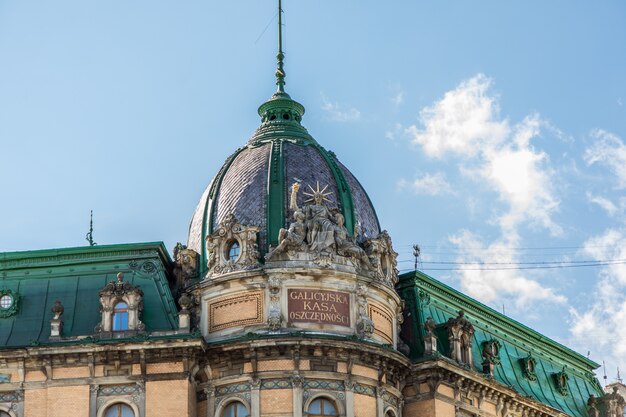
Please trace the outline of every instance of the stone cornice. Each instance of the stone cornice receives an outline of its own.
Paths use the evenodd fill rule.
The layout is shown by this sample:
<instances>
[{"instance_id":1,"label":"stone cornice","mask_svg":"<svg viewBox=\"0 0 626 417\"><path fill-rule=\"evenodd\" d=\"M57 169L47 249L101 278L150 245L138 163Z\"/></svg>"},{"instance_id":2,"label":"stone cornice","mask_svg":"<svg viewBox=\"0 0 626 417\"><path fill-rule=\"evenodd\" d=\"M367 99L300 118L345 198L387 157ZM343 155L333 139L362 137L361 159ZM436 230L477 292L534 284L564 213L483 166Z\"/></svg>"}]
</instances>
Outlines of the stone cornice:
<instances>
[{"instance_id":1,"label":"stone cornice","mask_svg":"<svg viewBox=\"0 0 626 417\"><path fill-rule=\"evenodd\" d=\"M37 268L66 265L75 265L97 261L106 262L120 260L126 260L131 258L140 259L160 257L165 266L170 264L171 260L162 242L153 243L128 244L96 246L19 252L0 253L0 271L6 271L24 268Z\"/></svg>"},{"instance_id":2,"label":"stone cornice","mask_svg":"<svg viewBox=\"0 0 626 417\"><path fill-rule=\"evenodd\" d=\"M479 400L488 399L496 403L496 407L505 407L520 411L525 415L540 417L567 417L565 413L529 398L519 395L516 391L478 373L454 365L447 361L439 359L433 360L425 361L412 365L409 379L407 383L412 383L416 388L417 393L419 384L426 383L430 389L429 393L415 395L419 397L437 398L449 402L450 398L437 392L438 385L445 385L453 389L455 393L455 405L464 408L471 407L457 400L460 392Z\"/></svg>"}]
</instances>

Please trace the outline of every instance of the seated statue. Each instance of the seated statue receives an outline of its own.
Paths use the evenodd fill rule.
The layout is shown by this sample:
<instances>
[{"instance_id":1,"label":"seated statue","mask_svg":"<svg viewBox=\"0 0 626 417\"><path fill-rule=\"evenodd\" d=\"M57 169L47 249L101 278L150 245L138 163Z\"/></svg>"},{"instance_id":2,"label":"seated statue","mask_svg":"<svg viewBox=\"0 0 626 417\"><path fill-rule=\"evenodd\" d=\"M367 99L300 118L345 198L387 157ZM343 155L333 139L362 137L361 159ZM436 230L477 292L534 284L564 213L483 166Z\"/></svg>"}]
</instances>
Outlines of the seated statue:
<instances>
[{"instance_id":1,"label":"seated statue","mask_svg":"<svg viewBox=\"0 0 626 417\"><path fill-rule=\"evenodd\" d=\"M371 266L369 258L363 249L348 235L348 231L344 225L345 220L343 215L340 213L335 213L335 220L336 223L334 236L337 253L342 256L354 258L360 262L362 267L366 267L367 268Z\"/></svg>"},{"instance_id":2,"label":"seated statue","mask_svg":"<svg viewBox=\"0 0 626 417\"><path fill-rule=\"evenodd\" d=\"M279 245L267 254L265 258L269 260L276 255L285 252L295 250L302 250L306 247L305 239L306 235L305 214L300 210L296 210L294 214L294 218L296 221L290 224L289 229L281 228L278 235Z\"/></svg>"}]
</instances>

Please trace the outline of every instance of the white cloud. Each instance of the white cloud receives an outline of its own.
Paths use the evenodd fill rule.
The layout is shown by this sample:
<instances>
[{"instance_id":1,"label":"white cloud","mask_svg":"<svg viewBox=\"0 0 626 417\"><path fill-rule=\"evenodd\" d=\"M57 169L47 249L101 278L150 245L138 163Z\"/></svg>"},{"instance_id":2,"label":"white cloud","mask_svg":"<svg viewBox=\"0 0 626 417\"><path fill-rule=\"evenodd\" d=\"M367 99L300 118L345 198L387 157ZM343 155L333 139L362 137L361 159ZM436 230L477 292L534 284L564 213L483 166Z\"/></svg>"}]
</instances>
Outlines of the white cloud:
<instances>
[{"instance_id":1,"label":"white cloud","mask_svg":"<svg viewBox=\"0 0 626 417\"><path fill-rule=\"evenodd\" d=\"M560 235L563 229L552 220L553 214L559 210L559 201L553 190L554 171L550 168L548 154L534 149L530 141L539 136L543 127L553 132L557 129L543 121L537 113L529 116L512 127L508 120L500 118L498 97L489 92L492 81L481 73L446 93L443 98L420 112L421 129L414 125L407 128L414 144L421 145L426 155L438 158L451 154L458 156L463 161L460 166L461 173L474 180L486 181L492 190L498 193L499 199L507 204L508 210L500 215L499 222L504 233L514 233L517 227L525 222L547 229L554 235Z\"/></svg>"},{"instance_id":2,"label":"white cloud","mask_svg":"<svg viewBox=\"0 0 626 417\"><path fill-rule=\"evenodd\" d=\"M538 281L524 276L519 270L503 268L517 261L517 256L510 248L518 243L518 238L513 235L485 245L482 240L467 230L462 230L457 234L448 239L462 251L456 261L464 263L459 273L462 291L475 298L485 303L492 303L496 301L505 301L513 303L516 308L522 309L532 302L543 301L548 301L561 304L566 302L566 298L558 293L553 289L543 285ZM485 261L493 265L484 265Z\"/></svg>"},{"instance_id":3,"label":"white cloud","mask_svg":"<svg viewBox=\"0 0 626 417\"><path fill-rule=\"evenodd\" d=\"M398 185L400 189L409 188L417 194L435 195L452 194L452 189L442 173L437 173L435 174L426 174L412 181L408 181L403 179L399 181Z\"/></svg>"},{"instance_id":4,"label":"white cloud","mask_svg":"<svg viewBox=\"0 0 626 417\"><path fill-rule=\"evenodd\" d=\"M499 109L497 98L486 94L492 81L481 73L462 83L455 89L446 93L443 98L429 107L420 110L420 121L423 126L422 130L414 125L407 128L407 132L412 136L412 142L423 147L425 153L432 157L440 157L447 152L451 152L462 155L475 155L484 145L491 146L502 141L509 133L509 127L507 121L498 120Z\"/></svg>"},{"instance_id":5,"label":"white cloud","mask_svg":"<svg viewBox=\"0 0 626 417\"><path fill-rule=\"evenodd\" d=\"M402 91L398 91L391 99L392 103L397 106L401 105L404 101L404 92Z\"/></svg>"},{"instance_id":6,"label":"white cloud","mask_svg":"<svg viewBox=\"0 0 626 417\"><path fill-rule=\"evenodd\" d=\"M401 124L397 122L394 126L394 128L385 132L385 138L392 141L395 141L398 136L402 131L403 129Z\"/></svg>"},{"instance_id":7,"label":"white cloud","mask_svg":"<svg viewBox=\"0 0 626 417\"><path fill-rule=\"evenodd\" d=\"M322 94L322 109L327 112L331 120L339 122L346 122L358 120L362 116L359 110L353 107L346 108L338 103L331 102L326 96Z\"/></svg>"},{"instance_id":8,"label":"white cloud","mask_svg":"<svg viewBox=\"0 0 626 417\"><path fill-rule=\"evenodd\" d=\"M614 216L620 209L610 200L606 198L599 196L595 196L588 192L587 195L587 199L592 203L596 204L600 207L606 211L609 216Z\"/></svg>"},{"instance_id":9,"label":"white cloud","mask_svg":"<svg viewBox=\"0 0 626 417\"><path fill-rule=\"evenodd\" d=\"M420 111L420 126L411 126L405 129L414 144L420 146L427 156L440 159L453 155L459 162L459 172L467 179L487 188L495 194L504 207L487 202L492 211L483 217L485 222L498 224L501 236L487 244L468 231L461 231L449 239L462 252L456 261L473 264L473 268L459 271L458 277L463 291L487 303L505 300L520 308L532 302L549 300L563 304L567 300L555 290L540 283L537 277L528 271L481 266L485 262L501 262L511 264L519 263L518 254L509 249L519 244L521 227L528 226L543 229L556 237L564 232L553 218L560 204L555 192L556 175L545 152L535 149L533 142L545 131L560 140L564 139L563 133L536 114L531 114L515 125L500 115L499 97L490 91L493 80L479 73L444 94L443 98Z\"/></svg>"},{"instance_id":10,"label":"white cloud","mask_svg":"<svg viewBox=\"0 0 626 417\"><path fill-rule=\"evenodd\" d=\"M588 165L599 164L604 166L610 169L616 177L617 181L617 186L621 189L626 188L626 146L622 140L618 136L604 130L598 129L592 132L590 136L596 140L592 146L585 151L584 158Z\"/></svg>"},{"instance_id":11,"label":"white cloud","mask_svg":"<svg viewBox=\"0 0 626 417\"><path fill-rule=\"evenodd\" d=\"M626 302L626 265L622 262L614 262L602 268L599 274L599 280L591 297L592 301L589 309L570 307L570 331L573 337L573 342L581 348L595 352L602 351L610 353L607 362L619 363L626 354ZM615 228L606 230L603 234L590 238L585 242L583 251L584 255L589 256L598 261L619 260L626 259L626 229Z\"/></svg>"}]
</instances>

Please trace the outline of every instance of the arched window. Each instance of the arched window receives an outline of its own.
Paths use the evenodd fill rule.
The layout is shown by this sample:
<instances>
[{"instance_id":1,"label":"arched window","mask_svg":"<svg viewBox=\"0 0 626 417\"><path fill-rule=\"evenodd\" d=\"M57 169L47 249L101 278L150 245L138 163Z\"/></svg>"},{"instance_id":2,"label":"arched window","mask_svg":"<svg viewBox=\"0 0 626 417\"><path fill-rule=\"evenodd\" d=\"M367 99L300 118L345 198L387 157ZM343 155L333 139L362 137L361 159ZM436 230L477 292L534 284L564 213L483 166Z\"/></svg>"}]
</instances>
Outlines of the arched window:
<instances>
[{"instance_id":1,"label":"arched window","mask_svg":"<svg viewBox=\"0 0 626 417\"><path fill-rule=\"evenodd\" d=\"M114 306L113 316L113 320L112 331L121 331L129 329L129 320L128 305L123 302L119 302Z\"/></svg>"},{"instance_id":2,"label":"arched window","mask_svg":"<svg viewBox=\"0 0 626 417\"><path fill-rule=\"evenodd\" d=\"M222 413L221 417L248 417L247 409L243 403L235 401L228 404L224 409Z\"/></svg>"},{"instance_id":3,"label":"arched window","mask_svg":"<svg viewBox=\"0 0 626 417\"><path fill-rule=\"evenodd\" d=\"M9 414L5 411L0 410L0 417L11 417L10 414Z\"/></svg>"},{"instance_id":4,"label":"arched window","mask_svg":"<svg viewBox=\"0 0 626 417\"><path fill-rule=\"evenodd\" d=\"M385 417L396 417L395 413L391 410L389 410L385 413Z\"/></svg>"},{"instance_id":5,"label":"arched window","mask_svg":"<svg viewBox=\"0 0 626 417\"><path fill-rule=\"evenodd\" d=\"M333 402L326 398L317 398L310 403L306 414L310 417L325 416L338 416L337 408Z\"/></svg>"},{"instance_id":6,"label":"arched window","mask_svg":"<svg viewBox=\"0 0 626 417\"><path fill-rule=\"evenodd\" d=\"M233 241L230 246L228 250L228 259L231 260L236 261L240 254L240 249L241 249L239 244L237 241Z\"/></svg>"},{"instance_id":7,"label":"arched window","mask_svg":"<svg viewBox=\"0 0 626 417\"><path fill-rule=\"evenodd\" d=\"M122 403L116 403L107 408L106 412L104 417L136 417L132 409L129 405Z\"/></svg>"}]
</instances>

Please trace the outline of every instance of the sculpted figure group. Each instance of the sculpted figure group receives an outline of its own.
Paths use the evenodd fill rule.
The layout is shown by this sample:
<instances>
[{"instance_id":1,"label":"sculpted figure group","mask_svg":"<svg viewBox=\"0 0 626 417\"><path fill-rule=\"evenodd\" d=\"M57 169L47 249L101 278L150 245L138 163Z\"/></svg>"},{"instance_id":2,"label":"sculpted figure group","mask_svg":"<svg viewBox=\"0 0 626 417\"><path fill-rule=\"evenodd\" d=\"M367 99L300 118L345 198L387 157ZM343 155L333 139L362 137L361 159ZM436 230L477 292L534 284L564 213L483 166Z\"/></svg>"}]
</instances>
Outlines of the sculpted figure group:
<instances>
[{"instance_id":1,"label":"sculpted figure group","mask_svg":"<svg viewBox=\"0 0 626 417\"><path fill-rule=\"evenodd\" d=\"M397 254L393 251L389 237L384 231L378 239L371 239L365 242L365 247L369 249L367 253L356 241L357 230L351 237L344 224L345 219L338 209L330 209L323 203L326 195L323 190L319 190L319 184L316 191L311 188L312 193L307 195L311 196L310 203L301 208L295 202L300 185L294 182L292 189L290 207L293 211L293 221L287 229L280 229L278 239L279 245L266 255L266 260L270 260L282 254L287 254L288 258L292 258L295 253L305 252L311 254L314 260L325 259L333 259L337 255L352 259L356 267L362 270L372 272L382 279L394 281L397 274L395 257Z\"/></svg>"}]
</instances>

